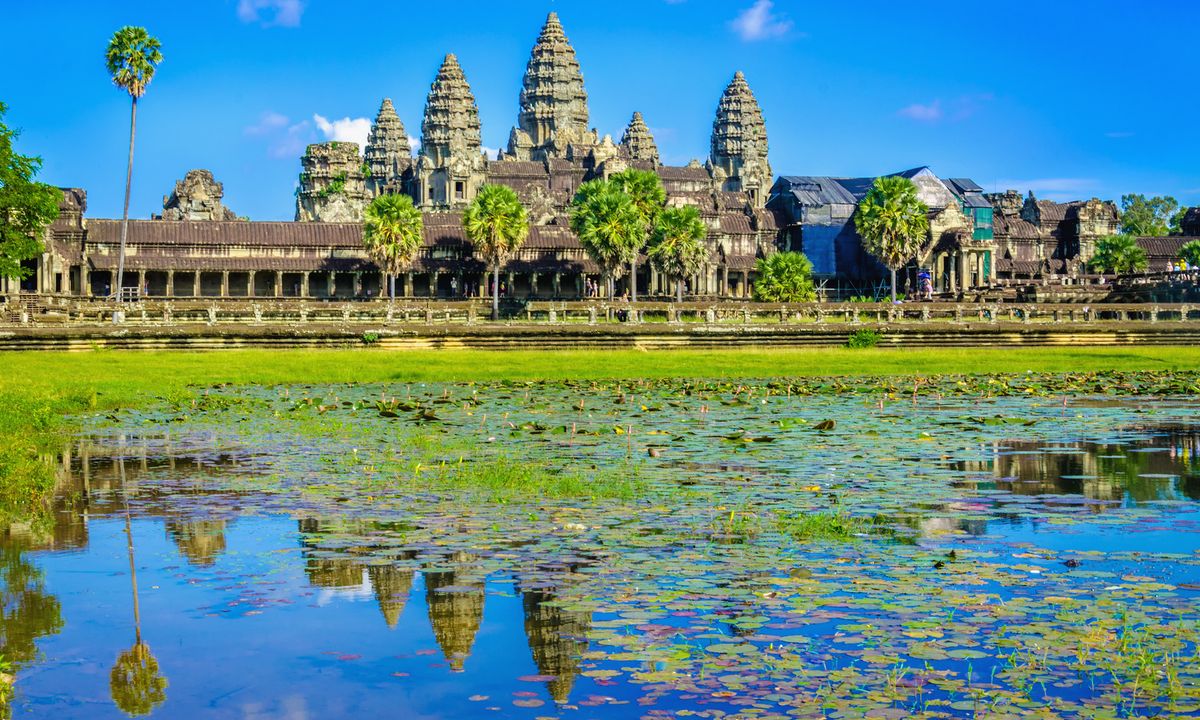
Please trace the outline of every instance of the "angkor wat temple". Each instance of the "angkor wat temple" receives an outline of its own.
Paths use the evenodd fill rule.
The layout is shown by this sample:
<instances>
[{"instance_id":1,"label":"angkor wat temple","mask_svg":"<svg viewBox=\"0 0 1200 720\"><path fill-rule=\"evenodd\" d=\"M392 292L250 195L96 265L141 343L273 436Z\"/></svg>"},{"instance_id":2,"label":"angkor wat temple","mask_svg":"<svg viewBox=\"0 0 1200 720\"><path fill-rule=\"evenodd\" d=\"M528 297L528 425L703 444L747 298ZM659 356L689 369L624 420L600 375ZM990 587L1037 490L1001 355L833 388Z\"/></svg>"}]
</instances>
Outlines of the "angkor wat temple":
<instances>
[{"instance_id":1,"label":"angkor wat temple","mask_svg":"<svg viewBox=\"0 0 1200 720\"><path fill-rule=\"evenodd\" d=\"M694 204L708 226L708 261L686 285L693 296L748 297L756 259L779 250L802 250L813 260L817 273L843 287L867 288L885 273L863 250L851 216L874 178L774 177L769 161L766 122L744 74L736 72L718 101L707 161L678 166L662 164L653 135L640 113L634 112L618 143L589 127L588 100L580 65L557 16L551 12L534 46L525 72L518 116L506 148L495 160L484 155L478 109L464 70L453 54L446 56L427 96L417 154L390 99L383 100L362 153L354 142L310 144L302 158L294 222L241 221L223 202L223 188L207 170L193 170L164 198L162 215L130 222L125 285L149 296L377 298L383 285L379 271L363 252L361 218L371 199L385 193L407 193L424 212L424 245L399 287L404 296L448 298L486 289L483 266L461 228L461 212L485 183L513 187L529 211L531 229L523 249L504 266L502 276L510 297L578 298L599 272L568 227L568 204L581 183L635 167L659 174L671 205ZM901 173L915 181L930 213L930 237L913 267L929 269L939 292L962 293L1001 282L1054 279L1067 282L1083 273L1097 239L1118 230L1117 210L1111 202L1052 203L1013 193L986 196L970 179L940 179L925 167ZM113 294L121 221L85 218L86 192L65 188L60 216L47 233L47 253L30 263L31 277L21 282L0 280L0 295L16 292L102 297ZM668 295L671 288L643 258L636 281L639 296ZM1171 249L1153 247L1151 263L1164 265Z\"/></svg>"}]
</instances>

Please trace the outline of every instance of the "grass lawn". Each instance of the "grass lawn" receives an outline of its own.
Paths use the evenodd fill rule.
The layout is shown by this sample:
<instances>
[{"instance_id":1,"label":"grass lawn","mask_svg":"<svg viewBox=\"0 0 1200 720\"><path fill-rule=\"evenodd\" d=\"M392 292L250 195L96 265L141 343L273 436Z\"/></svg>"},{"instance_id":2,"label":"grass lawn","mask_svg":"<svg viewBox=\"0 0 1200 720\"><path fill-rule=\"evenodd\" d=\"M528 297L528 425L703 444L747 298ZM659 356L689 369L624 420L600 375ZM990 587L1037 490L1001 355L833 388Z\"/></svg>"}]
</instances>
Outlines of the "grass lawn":
<instances>
[{"instance_id":1,"label":"grass lawn","mask_svg":"<svg viewBox=\"0 0 1200 720\"><path fill-rule=\"evenodd\" d=\"M52 452L68 414L136 406L158 398L174 398L189 392L189 386L223 383L256 384L364 382L697 378L709 379L834 376L873 376L1159 370L1200 370L1200 348L1165 347L1127 348L899 349L724 350L714 351L481 351L461 350L389 352L380 349L328 350L246 350L205 353L173 352L10 353L0 357L0 513L43 496L52 479L37 455Z\"/></svg>"}]
</instances>

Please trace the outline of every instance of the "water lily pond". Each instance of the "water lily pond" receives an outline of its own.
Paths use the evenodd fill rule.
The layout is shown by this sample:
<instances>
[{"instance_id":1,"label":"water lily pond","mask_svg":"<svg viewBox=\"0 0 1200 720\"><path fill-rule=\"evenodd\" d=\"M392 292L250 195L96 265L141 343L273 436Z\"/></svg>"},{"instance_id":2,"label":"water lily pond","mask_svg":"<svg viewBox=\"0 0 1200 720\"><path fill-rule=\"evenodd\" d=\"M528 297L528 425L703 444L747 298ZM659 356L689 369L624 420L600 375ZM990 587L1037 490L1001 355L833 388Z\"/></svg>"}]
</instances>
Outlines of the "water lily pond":
<instances>
[{"instance_id":1,"label":"water lily pond","mask_svg":"<svg viewBox=\"0 0 1200 720\"><path fill-rule=\"evenodd\" d=\"M13 717L116 718L132 715L220 718L400 717L405 718L1019 718L1196 717L1200 701L1200 400L1164 386L1114 389L1096 382L1055 393L1042 387L955 382L859 385L656 381L597 383L413 384L207 388L187 402L91 417L59 458L60 481L51 522L10 528L1 538L3 603L0 652L14 677Z\"/></svg>"}]
</instances>

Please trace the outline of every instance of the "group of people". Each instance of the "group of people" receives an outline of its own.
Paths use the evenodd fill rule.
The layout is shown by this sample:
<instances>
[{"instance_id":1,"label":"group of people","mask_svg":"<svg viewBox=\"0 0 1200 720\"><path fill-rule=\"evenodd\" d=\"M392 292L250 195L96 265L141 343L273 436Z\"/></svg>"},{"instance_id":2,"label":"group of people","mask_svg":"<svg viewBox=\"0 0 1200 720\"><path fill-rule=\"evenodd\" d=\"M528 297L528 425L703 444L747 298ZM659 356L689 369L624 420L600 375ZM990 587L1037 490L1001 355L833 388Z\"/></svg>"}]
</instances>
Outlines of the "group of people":
<instances>
[{"instance_id":1,"label":"group of people","mask_svg":"<svg viewBox=\"0 0 1200 720\"><path fill-rule=\"evenodd\" d=\"M1185 259L1181 259L1177 262L1168 262L1167 271L1172 273L1179 272L1187 272L1199 269L1197 266L1190 265Z\"/></svg>"}]
</instances>

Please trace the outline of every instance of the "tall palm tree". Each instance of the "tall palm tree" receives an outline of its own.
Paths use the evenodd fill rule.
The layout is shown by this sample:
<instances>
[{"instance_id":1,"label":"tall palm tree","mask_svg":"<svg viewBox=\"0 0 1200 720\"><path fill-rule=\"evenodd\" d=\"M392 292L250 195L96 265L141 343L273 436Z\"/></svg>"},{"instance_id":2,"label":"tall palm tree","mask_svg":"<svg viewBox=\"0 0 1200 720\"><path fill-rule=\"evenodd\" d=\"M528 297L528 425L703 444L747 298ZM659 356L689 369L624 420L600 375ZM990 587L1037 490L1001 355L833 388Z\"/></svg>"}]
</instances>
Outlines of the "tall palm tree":
<instances>
[{"instance_id":1,"label":"tall palm tree","mask_svg":"<svg viewBox=\"0 0 1200 720\"><path fill-rule=\"evenodd\" d=\"M141 27L125 26L116 32L110 40L106 53L106 67L115 85L128 93L131 98L131 123L127 172L125 187L123 218L120 241L117 278L115 290L118 296L122 293L131 188L138 99L143 96L156 71L156 67L162 60L161 45L157 39L149 35L146 29Z\"/></svg>"},{"instance_id":2,"label":"tall palm tree","mask_svg":"<svg viewBox=\"0 0 1200 720\"><path fill-rule=\"evenodd\" d=\"M630 197L642 219L645 230L640 236L634 238L634 250L630 262L630 301L636 301L636 285L637 281L636 266L638 255L653 232L666 201L666 194L659 176L653 171L630 168L612 176L611 180L615 186Z\"/></svg>"},{"instance_id":3,"label":"tall palm tree","mask_svg":"<svg viewBox=\"0 0 1200 720\"><path fill-rule=\"evenodd\" d=\"M928 207L919 199L917 186L909 179L899 176L877 178L871 189L859 204L855 218L856 228L862 239L864 248L889 268L891 275L891 302L896 302L896 281L897 271L916 256L925 242L928 229Z\"/></svg>"},{"instance_id":4,"label":"tall palm tree","mask_svg":"<svg viewBox=\"0 0 1200 720\"><path fill-rule=\"evenodd\" d=\"M682 303L684 278L698 273L707 253L703 242L707 234L707 227L701 219L699 211L695 206L687 205L681 207L664 209L658 217L647 258L658 271L675 280L677 301Z\"/></svg>"},{"instance_id":5,"label":"tall palm tree","mask_svg":"<svg viewBox=\"0 0 1200 720\"><path fill-rule=\"evenodd\" d=\"M398 273L411 267L413 261L423 242L423 218L420 210L414 206L412 199L406 195L382 195L375 198L365 210L363 240L365 249L371 258L387 275L388 281L389 297L394 300L396 296L395 280Z\"/></svg>"},{"instance_id":6,"label":"tall palm tree","mask_svg":"<svg viewBox=\"0 0 1200 720\"><path fill-rule=\"evenodd\" d=\"M1101 238L1097 243L1095 252L1088 264L1094 269L1102 273L1126 274L1144 271L1148 266L1148 257L1145 249L1138 245L1135 237L1128 235L1118 235Z\"/></svg>"},{"instance_id":7,"label":"tall palm tree","mask_svg":"<svg viewBox=\"0 0 1200 720\"><path fill-rule=\"evenodd\" d=\"M570 213L570 227L591 259L600 267L606 283L610 300L615 296L615 279L619 278L624 267L635 261L639 239L646 235L643 219L632 199L609 181L595 180L581 185L572 203Z\"/></svg>"},{"instance_id":8,"label":"tall palm tree","mask_svg":"<svg viewBox=\"0 0 1200 720\"><path fill-rule=\"evenodd\" d=\"M527 211L522 205L515 191L506 186L489 184L482 187L463 215L463 225L465 233L488 263L493 273L492 320L499 320L499 276L501 264L519 249L528 235Z\"/></svg>"}]
</instances>

